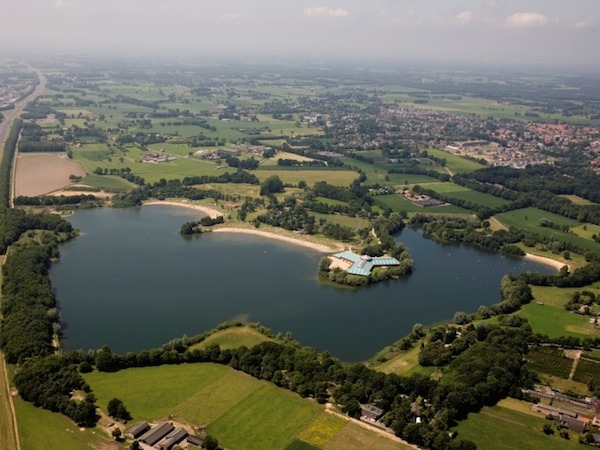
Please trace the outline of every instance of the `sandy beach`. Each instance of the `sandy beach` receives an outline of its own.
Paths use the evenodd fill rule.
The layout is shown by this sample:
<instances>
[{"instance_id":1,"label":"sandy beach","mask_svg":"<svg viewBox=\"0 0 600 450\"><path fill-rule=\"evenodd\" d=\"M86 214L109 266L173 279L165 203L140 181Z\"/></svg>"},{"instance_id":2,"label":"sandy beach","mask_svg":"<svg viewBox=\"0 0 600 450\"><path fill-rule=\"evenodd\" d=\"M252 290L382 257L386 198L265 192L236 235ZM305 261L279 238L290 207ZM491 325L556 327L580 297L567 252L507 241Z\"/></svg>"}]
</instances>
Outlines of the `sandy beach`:
<instances>
[{"instance_id":1,"label":"sandy beach","mask_svg":"<svg viewBox=\"0 0 600 450\"><path fill-rule=\"evenodd\" d=\"M280 235L275 233L267 232L259 230L243 228L217 228L212 231L215 232L238 233L252 234L265 237L279 240L313 249L320 252L327 253L331 253L335 250L325 245L315 243L291 237Z\"/></svg>"},{"instance_id":2,"label":"sandy beach","mask_svg":"<svg viewBox=\"0 0 600 450\"><path fill-rule=\"evenodd\" d=\"M558 272L563 266L567 265L569 268L571 267L567 264L562 262L551 258L546 257L527 253L524 258L544 264L554 267Z\"/></svg>"},{"instance_id":3,"label":"sandy beach","mask_svg":"<svg viewBox=\"0 0 600 450\"><path fill-rule=\"evenodd\" d=\"M176 206L183 207L200 211L205 213L209 215L209 217L214 218L224 215L220 211L204 206L195 204L179 202L171 201L151 201L143 204L145 206L150 205L163 205Z\"/></svg>"}]
</instances>

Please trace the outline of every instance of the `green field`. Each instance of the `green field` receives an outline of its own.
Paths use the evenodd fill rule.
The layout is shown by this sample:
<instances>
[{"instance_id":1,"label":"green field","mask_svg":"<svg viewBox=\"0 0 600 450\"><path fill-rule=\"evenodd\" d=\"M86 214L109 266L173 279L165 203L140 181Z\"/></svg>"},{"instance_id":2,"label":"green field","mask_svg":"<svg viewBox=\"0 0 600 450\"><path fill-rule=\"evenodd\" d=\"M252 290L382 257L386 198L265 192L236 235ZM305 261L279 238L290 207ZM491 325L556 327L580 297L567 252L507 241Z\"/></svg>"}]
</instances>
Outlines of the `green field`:
<instances>
[{"instance_id":1,"label":"green field","mask_svg":"<svg viewBox=\"0 0 600 450\"><path fill-rule=\"evenodd\" d=\"M302 398L293 393L224 366L210 363L200 363L129 369L114 373L92 372L84 376L98 398L97 404L105 410L111 398L120 398L135 420L159 421L175 414L178 421L193 425L202 425L226 447L249 449L285 449L291 445L302 446L294 441L301 441L321 448L335 450L358 448L402 449L402 445L368 430L362 430L358 425L346 423L344 419L330 419L324 408L313 401ZM353 442L363 442L362 446L355 446Z\"/></svg>"},{"instance_id":2,"label":"green field","mask_svg":"<svg viewBox=\"0 0 600 450\"><path fill-rule=\"evenodd\" d=\"M531 408L531 404L508 399L508 402L502 401L494 407L485 407L477 414L469 414L468 419L461 422L456 428L458 438L473 441L479 448L489 450L538 450L542 448L548 450L564 450L581 448L576 433L570 431L571 440L566 440L558 436L558 431L552 436L547 436L541 431L545 423L552 423L545 420L543 416L527 411Z\"/></svg>"},{"instance_id":3,"label":"green field","mask_svg":"<svg viewBox=\"0 0 600 450\"><path fill-rule=\"evenodd\" d=\"M472 211L453 205L445 205L430 207L421 207L414 204L405 198L395 194L390 194L386 195L381 195L374 197L375 203L383 208L388 207L397 212L404 211L408 213L439 214L458 214L473 215Z\"/></svg>"},{"instance_id":4,"label":"green field","mask_svg":"<svg viewBox=\"0 0 600 450\"><path fill-rule=\"evenodd\" d=\"M574 233L568 233L553 228L540 226L539 219L545 219L553 223L561 226L565 225L572 228L583 225L575 220L574 220L535 208L529 207L495 215L494 217L504 225L508 227L513 226L517 228L534 232L547 237L571 243L591 251L600 252L600 246L590 239L583 238Z\"/></svg>"},{"instance_id":5,"label":"green field","mask_svg":"<svg viewBox=\"0 0 600 450\"><path fill-rule=\"evenodd\" d=\"M113 440L103 436L103 433L95 429L80 429L71 420L60 414L37 408L30 403L24 401L19 398L15 398L15 407L17 414L22 450L37 450L41 449L54 450L79 450L89 448L101 448L102 443L107 444ZM3 450L12 448L1 446Z\"/></svg>"},{"instance_id":6,"label":"green field","mask_svg":"<svg viewBox=\"0 0 600 450\"><path fill-rule=\"evenodd\" d=\"M210 335L203 341L191 347L203 349L212 344L218 344L221 349L230 349L245 346L249 348L266 341L274 341L272 339L259 332L254 328L247 326L241 327L233 327L218 331Z\"/></svg>"},{"instance_id":7,"label":"green field","mask_svg":"<svg viewBox=\"0 0 600 450\"><path fill-rule=\"evenodd\" d=\"M442 158L446 160L446 166L450 171L454 173L461 172L469 172L486 167L486 166L479 163L448 152L443 150L435 149L427 149L428 154L437 158Z\"/></svg>"},{"instance_id":8,"label":"green field","mask_svg":"<svg viewBox=\"0 0 600 450\"><path fill-rule=\"evenodd\" d=\"M337 186L349 186L358 176L357 172L342 170L263 170L259 169L251 172L255 175L262 181L271 176L276 175L281 179L284 184L291 184L296 185L301 181L305 181L309 187L320 181L327 181L329 184Z\"/></svg>"},{"instance_id":9,"label":"green field","mask_svg":"<svg viewBox=\"0 0 600 450\"><path fill-rule=\"evenodd\" d=\"M480 192L464 187L463 187L451 182L443 183L437 182L439 183L432 183L427 185L426 188L449 197L472 202L481 206L486 206L491 208L495 208L510 203L509 201L489 194Z\"/></svg>"},{"instance_id":10,"label":"green field","mask_svg":"<svg viewBox=\"0 0 600 450\"><path fill-rule=\"evenodd\" d=\"M122 178L117 176L107 175L103 175L89 174L82 179L81 183L89 186L115 192L131 189L135 185Z\"/></svg>"},{"instance_id":11,"label":"green field","mask_svg":"<svg viewBox=\"0 0 600 450\"><path fill-rule=\"evenodd\" d=\"M426 375L430 375L438 369L435 367L426 367L420 366L419 361L420 345L417 343L410 349L406 351L394 351L390 347L389 351L385 351L378 353L387 358L387 360L383 362L378 362L376 358L375 361L370 367L376 370L386 373L391 373L408 376L414 373L420 373Z\"/></svg>"},{"instance_id":12,"label":"green field","mask_svg":"<svg viewBox=\"0 0 600 450\"><path fill-rule=\"evenodd\" d=\"M524 305L516 315L526 318L531 326L534 332L549 336L550 338L554 338L562 336L570 336L582 338L591 337L600 337L600 329L596 328L590 323L588 317L572 313L560 307L549 304L538 305L535 301Z\"/></svg>"}]
</instances>

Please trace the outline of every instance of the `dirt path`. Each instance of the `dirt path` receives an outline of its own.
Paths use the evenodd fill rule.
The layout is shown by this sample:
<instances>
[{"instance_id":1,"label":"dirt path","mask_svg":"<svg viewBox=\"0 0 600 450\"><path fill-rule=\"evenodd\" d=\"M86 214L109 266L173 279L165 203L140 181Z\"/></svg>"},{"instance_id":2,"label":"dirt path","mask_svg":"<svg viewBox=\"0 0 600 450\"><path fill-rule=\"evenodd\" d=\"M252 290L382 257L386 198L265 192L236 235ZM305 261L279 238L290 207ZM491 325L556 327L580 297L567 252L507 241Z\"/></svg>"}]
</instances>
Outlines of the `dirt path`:
<instances>
[{"instance_id":1,"label":"dirt path","mask_svg":"<svg viewBox=\"0 0 600 450\"><path fill-rule=\"evenodd\" d=\"M568 350L566 351L565 352L565 356L574 360L573 363L568 379L568 380L572 380L577 368L582 352L582 350Z\"/></svg>"},{"instance_id":2,"label":"dirt path","mask_svg":"<svg viewBox=\"0 0 600 450\"><path fill-rule=\"evenodd\" d=\"M8 372L5 361L4 355L0 352L0 413L0 426L1 430L0 435L0 448L7 450L21 450L20 440L16 418L16 413L8 376Z\"/></svg>"}]
</instances>

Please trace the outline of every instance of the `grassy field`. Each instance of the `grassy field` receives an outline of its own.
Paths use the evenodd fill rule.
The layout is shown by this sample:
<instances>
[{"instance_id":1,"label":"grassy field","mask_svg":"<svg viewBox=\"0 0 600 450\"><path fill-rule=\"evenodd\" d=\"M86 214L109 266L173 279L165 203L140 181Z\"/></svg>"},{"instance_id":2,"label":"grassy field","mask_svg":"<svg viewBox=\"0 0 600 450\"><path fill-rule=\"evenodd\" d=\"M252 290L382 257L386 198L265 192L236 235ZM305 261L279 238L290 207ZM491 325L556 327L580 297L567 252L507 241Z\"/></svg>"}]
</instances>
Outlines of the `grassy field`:
<instances>
[{"instance_id":1,"label":"grassy field","mask_svg":"<svg viewBox=\"0 0 600 450\"><path fill-rule=\"evenodd\" d=\"M107 175L102 175L90 174L81 179L81 183L89 186L107 190L115 192L130 189L135 186L135 185L122 178L117 176Z\"/></svg>"},{"instance_id":2,"label":"grassy field","mask_svg":"<svg viewBox=\"0 0 600 450\"><path fill-rule=\"evenodd\" d=\"M572 336L581 338L590 337L600 337L600 329L596 328L590 323L588 317L572 313L563 308L547 304L539 305L535 301L522 307L520 311L516 314L527 319L534 332L543 334L553 338L564 336Z\"/></svg>"},{"instance_id":3,"label":"grassy field","mask_svg":"<svg viewBox=\"0 0 600 450\"><path fill-rule=\"evenodd\" d=\"M566 440L558 436L558 432L552 436L547 436L541 431L545 423L552 423L545 420L543 416L529 411L531 404L514 400L508 398L508 402L504 400L494 407L484 407L478 414L469 414L468 419L461 422L456 429L459 439L471 440L480 448L488 450L537 450L542 448L548 450L564 450L581 448L576 433L568 431L572 439Z\"/></svg>"},{"instance_id":4,"label":"grassy field","mask_svg":"<svg viewBox=\"0 0 600 450\"><path fill-rule=\"evenodd\" d=\"M428 154L437 158L442 158L446 160L446 166L450 171L454 173L461 172L469 172L486 167L479 163L448 152L443 150L435 149L427 149Z\"/></svg>"},{"instance_id":5,"label":"grassy field","mask_svg":"<svg viewBox=\"0 0 600 450\"><path fill-rule=\"evenodd\" d=\"M320 448L336 450L358 448L403 449L402 445L338 418L329 418L323 407L314 402L225 366L203 363L129 369L114 373L93 372L85 375L85 379L92 387L98 399L98 405L105 410L111 398L120 398L136 420L156 421L177 414L177 420L193 425L206 425L208 432L216 436L221 444L229 448L269 449L303 448L302 443ZM362 442L361 446L356 446L355 442Z\"/></svg>"},{"instance_id":6,"label":"grassy field","mask_svg":"<svg viewBox=\"0 0 600 450\"><path fill-rule=\"evenodd\" d=\"M509 201L489 194L480 192L464 187L463 187L451 182L445 183L438 183L429 183L426 187L434 191L456 199L468 201L475 203L481 206L486 206L493 208L510 203Z\"/></svg>"},{"instance_id":7,"label":"grassy field","mask_svg":"<svg viewBox=\"0 0 600 450\"><path fill-rule=\"evenodd\" d=\"M98 430L92 429L81 430L70 420L63 415L35 407L31 404L16 397L15 406L17 413L22 450L79 450L88 448L102 448L102 443L108 443L113 440L103 436ZM2 450L12 448L2 446Z\"/></svg>"},{"instance_id":8,"label":"grassy field","mask_svg":"<svg viewBox=\"0 0 600 450\"><path fill-rule=\"evenodd\" d=\"M504 225L508 227L513 226L517 228L530 231L555 239L571 243L594 252L600 252L599 246L590 239L583 238L574 233L569 233L548 227L542 227L539 223L540 219L545 219L556 224L561 226L565 225L571 228L582 226L582 224L574 220L535 208L530 207L499 214L493 216Z\"/></svg>"},{"instance_id":9,"label":"grassy field","mask_svg":"<svg viewBox=\"0 0 600 450\"><path fill-rule=\"evenodd\" d=\"M273 341L273 340L251 327L244 326L242 327L233 327L218 331L212 334L203 341L193 346L193 348L198 348L203 349L212 344L218 344L221 349L230 349L245 346L249 348L266 341Z\"/></svg>"},{"instance_id":10,"label":"grassy field","mask_svg":"<svg viewBox=\"0 0 600 450\"><path fill-rule=\"evenodd\" d=\"M453 205L445 205L430 207L422 207L415 205L405 198L395 194L389 194L387 195L382 195L374 197L375 203L383 208L388 207L397 212L404 211L408 213L439 214L459 214L472 215L474 212L461 207Z\"/></svg>"},{"instance_id":11,"label":"grassy field","mask_svg":"<svg viewBox=\"0 0 600 450\"><path fill-rule=\"evenodd\" d=\"M313 186L316 182L325 181L332 185L339 186L349 186L358 176L357 172L340 170L259 170L251 171L255 175L262 181L271 176L276 175L281 179L284 184L290 184L297 185L299 181L305 181L308 186Z\"/></svg>"},{"instance_id":12,"label":"grassy field","mask_svg":"<svg viewBox=\"0 0 600 450\"><path fill-rule=\"evenodd\" d=\"M569 199L572 203L580 205L593 205L594 203L588 200L583 198L576 195L559 195L562 197Z\"/></svg>"},{"instance_id":13,"label":"grassy field","mask_svg":"<svg viewBox=\"0 0 600 450\"><path fill-rule=\"evenodd\" d=\"M390 347L389 351L385 350L379 353L388 359L384 362L378 362L376 358L374 363L370 367L378 371L386 373L391 373L408 376L414 373L420 373L426 375L430 375L438 369L435 367L424 367L420 366L419 361L420 346L418 342L414 347L406 351L394 351Z\"/></svg>"}]
</instances>

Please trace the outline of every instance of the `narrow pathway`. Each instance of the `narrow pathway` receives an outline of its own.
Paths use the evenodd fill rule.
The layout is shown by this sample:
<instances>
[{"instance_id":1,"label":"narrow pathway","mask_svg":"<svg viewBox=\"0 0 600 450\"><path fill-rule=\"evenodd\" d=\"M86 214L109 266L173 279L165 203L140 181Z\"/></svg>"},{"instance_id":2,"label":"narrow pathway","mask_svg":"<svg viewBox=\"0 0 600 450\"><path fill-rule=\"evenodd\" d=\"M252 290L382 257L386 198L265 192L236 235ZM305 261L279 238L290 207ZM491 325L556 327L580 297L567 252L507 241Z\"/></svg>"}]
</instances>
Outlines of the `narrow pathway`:
<instances>
[{"instance_id":1,"label":"narrow pathway","mask_svg":"<svg viewBox=\"0 0 600 450\"><path fill-rule=\"evenodd\" d=\"M581 350L570 350L566 356L573 359L573 364L569 375L568 380L572 380L577 368L582 352Z\"/></svg>"}]
</instances>

